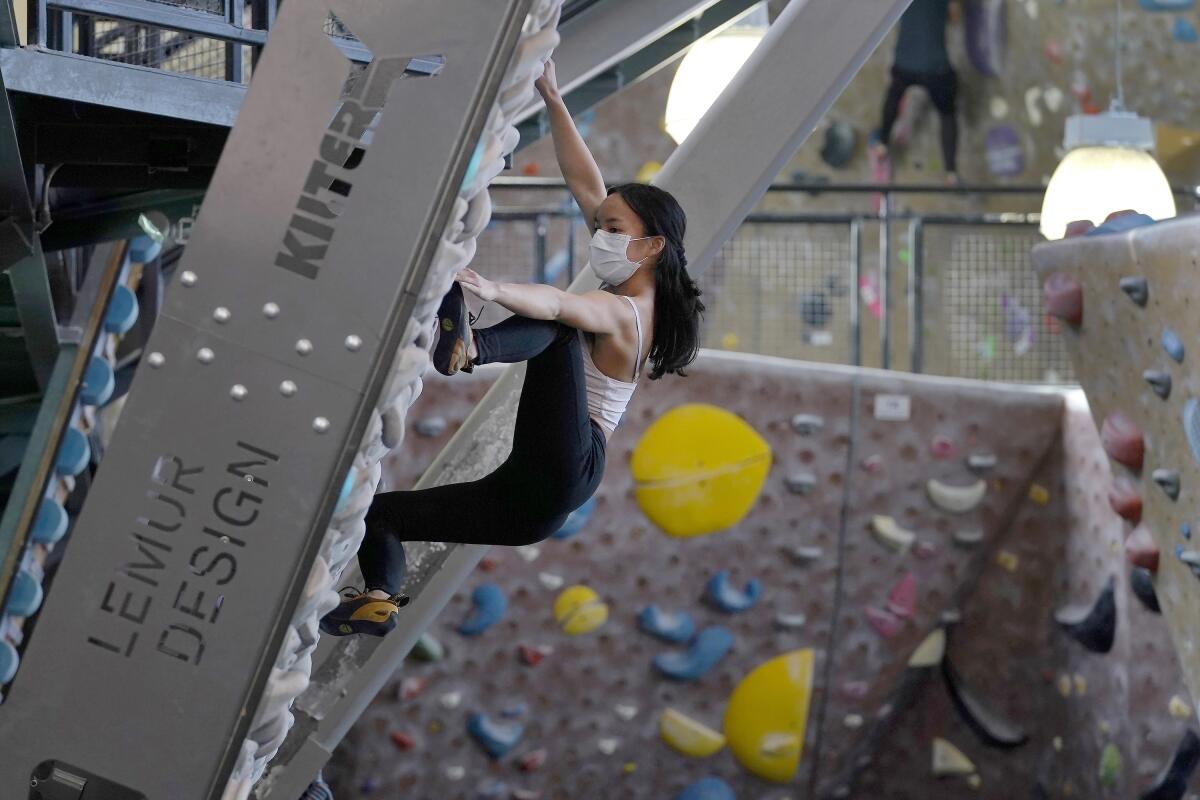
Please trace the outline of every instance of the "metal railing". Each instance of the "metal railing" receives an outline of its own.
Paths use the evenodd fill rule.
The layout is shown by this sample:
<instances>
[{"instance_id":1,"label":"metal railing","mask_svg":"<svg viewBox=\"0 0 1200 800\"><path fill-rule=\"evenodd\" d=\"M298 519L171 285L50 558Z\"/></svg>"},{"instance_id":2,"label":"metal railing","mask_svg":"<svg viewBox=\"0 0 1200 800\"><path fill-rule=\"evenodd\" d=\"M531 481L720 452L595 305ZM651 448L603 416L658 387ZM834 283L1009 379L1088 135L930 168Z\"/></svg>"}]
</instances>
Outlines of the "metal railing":
<instances>
[{"instance_id":1,"label":"metal railing","mask_svg":"<svg viewBox=\"0 0 1200 800\"><path fill-rule=\"evenodd\" d=\"M700 280L707 306L702 346L815 361L899 369L950 376L1025 383L1071 383L1075 376L1054 320L1042 311L1042 290L1029 262L1029 252L1040 239L1037 212L1008 210L983 213L931 213L897 210L897 197L914 195L995 200L1024 197L1026 205L1039 204L1043 186L965 187L789 184L772 186L767 197L801 193L822 198L848 194L870 197L878 209L835 213L760 212L749 215ZM476 263L500 279L531 280L566 285L586 258L587 230L574 206L563 202L561 181L517 178L497 180L497 188L506 190L489 231L480 240ZM1178 193L1194 202L1194 191L1181 188ZM524 203L531 194L538 194L536 206Z\"/></svg>"}]
</instances>

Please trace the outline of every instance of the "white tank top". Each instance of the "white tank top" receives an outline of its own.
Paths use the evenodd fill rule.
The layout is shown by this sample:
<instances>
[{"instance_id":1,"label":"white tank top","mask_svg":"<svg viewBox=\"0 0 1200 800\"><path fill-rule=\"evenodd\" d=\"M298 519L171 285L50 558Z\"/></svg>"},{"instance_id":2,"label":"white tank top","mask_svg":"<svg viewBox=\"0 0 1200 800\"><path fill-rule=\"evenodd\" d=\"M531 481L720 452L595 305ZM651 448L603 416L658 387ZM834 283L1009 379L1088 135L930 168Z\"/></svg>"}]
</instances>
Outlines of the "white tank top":
<instances>
[{"instance_id":1,"label":"white tank top","mask_svg":"<svg viewBox=\"0 0 1200 800\"><path fill-rule=\"evenodd\" d=\"M629 302L634 311L638 338L638 357L632 382L620 381L607 376L598 369L592 359L591 349L585 340L583 349L585 380L589 416L608 434L612 434L619 423L636 388L642 362L641 357L643 338L640 314L634 301L626 296L621 296Z\"/></svg>"}]
</instances>

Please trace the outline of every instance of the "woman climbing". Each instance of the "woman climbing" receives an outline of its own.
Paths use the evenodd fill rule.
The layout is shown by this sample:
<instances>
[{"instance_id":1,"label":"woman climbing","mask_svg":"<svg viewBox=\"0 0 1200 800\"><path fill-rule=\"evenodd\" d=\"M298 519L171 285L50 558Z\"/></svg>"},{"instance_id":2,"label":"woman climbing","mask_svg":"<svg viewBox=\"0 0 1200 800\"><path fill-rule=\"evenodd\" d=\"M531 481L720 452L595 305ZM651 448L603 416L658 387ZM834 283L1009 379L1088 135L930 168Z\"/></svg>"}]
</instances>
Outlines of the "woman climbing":
<instances>
[{"instance_id":1,"label":"woman climbing","mask_svg":"<svg viewBox=\"0 0 1200 800\"><path fill-rule=\"evenodd\" d=\"M322 630L335 636L357 633L382 636L396 626L395 614L409 600L399 592L405 573L405 540L517 546L545 540L594 493L603 476L607 440L616 428L648 360L651 380L682 371L698 354L700 317L704 309L698 288L687 273L683 245L687 217L668 192L649 185L625 184L606 190L602 178L559 93L552 60L535 84L547 106L557 159L568 186L594 235L589 246L590 267L603 283L602 289L575 295L547 285L496 283L469 269L462 270L438 309L439 337L431 358L437 371L449 376L480 364L529 362L516 417L512 453L500 467L480 480L413 491L394 491L376 495L366 516L366 533L358 555L366 589L345 591L341 604L321 621ZM472 331L463 287L485 302L496 302L515 314L493 327Z\"/></svg>"}]
</instances>

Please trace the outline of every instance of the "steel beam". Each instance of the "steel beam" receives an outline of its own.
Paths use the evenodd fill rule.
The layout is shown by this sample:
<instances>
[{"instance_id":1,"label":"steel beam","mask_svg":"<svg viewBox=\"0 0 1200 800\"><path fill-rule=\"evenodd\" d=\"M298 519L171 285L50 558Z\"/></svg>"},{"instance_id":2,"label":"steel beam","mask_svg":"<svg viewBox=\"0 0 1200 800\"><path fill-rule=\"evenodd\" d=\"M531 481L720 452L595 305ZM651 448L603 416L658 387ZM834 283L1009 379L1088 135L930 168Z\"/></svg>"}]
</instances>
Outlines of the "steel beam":
<instances>
[{"instance_id":1,"label":"steel beam","mask_svg":"<svg viewBox=\"0 0 1200 800\"><path fill-rule=\"evenodd\" d=\"M656 181L675 194L688 214L689 273L699 275L829 108L907 6L909 0L792 0L773 26L762 45L685 142L667 162ZM300 713L288 758L289 767L258 796L263 800L292 800L298 776L314 774L372 698L401 665L409 649L430 621L429 615L404 611L398 629L380 640L361 643L353 664L331 658L328 646L317 652L314 684L296 705ZM524 373L524 364L506 369L417 484L421 487L477 478L498 466L507 454ZM422 609L425 594L448 598L486 548L452 545L442 568L422 578L415 608ZM410 544L409 561L418 565L443 546ZM577 292L595 289L600 283L588 269L570 287ZM342 582L354 582L348 572Z\"/></svg>"}]
</instances>

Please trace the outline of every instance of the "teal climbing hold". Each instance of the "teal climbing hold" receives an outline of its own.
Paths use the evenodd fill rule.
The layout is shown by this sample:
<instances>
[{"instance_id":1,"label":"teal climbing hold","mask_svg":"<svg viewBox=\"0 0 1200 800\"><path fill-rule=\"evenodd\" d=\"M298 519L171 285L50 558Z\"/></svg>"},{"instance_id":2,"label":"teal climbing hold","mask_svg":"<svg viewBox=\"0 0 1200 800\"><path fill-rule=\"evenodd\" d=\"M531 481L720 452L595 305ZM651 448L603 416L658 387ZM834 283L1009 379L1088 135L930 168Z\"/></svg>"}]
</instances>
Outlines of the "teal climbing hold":
<instances>
[{"instance_id":1,"label":"teal climbing hold","mask_svg":"<svg viewBox=\"0 0 1200 800\"><path fill-rule=\"evenodd\" d=\"M72 427L68 427L60 444L55 463L56 472L63 476L75 476L82 472L90 460L90 445L86 436L79 429Z\"/></svg>"},{"instance_id":2,"label":"teal climbing hold","mask_svg":"<svg viewBox=\"0 0 1200 800\"><path fill-rule=\"evenodd\" d=\"M473 608L465 621L458 626L458 632L465 636L476 636L481 634L497 622L502 619L507 609L507 597L502 588L493 583L485 583L477 587L472 594Z\"/></svg>"},{"instance_id":3,"label":"teal climbing hold","mask_svg":"<svg viewBox=\"0 0 1200 800\"><path fill-rule=\"evenodd\" d=\"M1181 11L1191 9L1195 0L1139 0L1139 4L1144 10L1151 11Z\"/></svg>"},{"instance_id":4,"label":"teal climbing hold","mask_svg":"<svg viewBox=\"0 0 1200 800\"><path fill-rule=\"evenodd\" d=\"M729 570L720 570L710 580L707 585L707 597L717 608L728 613L737 613L747 610L755 605L761 593L761 583L755 579L749 580L741 590L731 584Z\"/></svg>"},{"instance_id":5,"label":"teal climbing hold","mask_svg":"<svg viewBox=\"0 0 1200 800\"><path fill-rule=\"evenodd\" d=\"M111 397L115 387L115 379L111 365L103 358L92 356L84 375L83 385L80 390L80 396L83 403L92 406L103 406Z\"/></svg>"},{"instance_id":6,"label":"teal climbing hold","mask_svg":"<svg viewBox=\"0 0 1200 800\"><path fill-rule=\"evenodd\" d=\"M656 656L653 661L655 667L668 678L681 681L689 681L698 679L708 672L732 647L734 640L733 634L723 627L710 627L702 630L685 653L667 653Z\"/></svg>"},{"instance_id":7,"label":"teal climbing hold","mask_svg":"<svg viewBox=\"0 0 1200 800\"><path fill-rule=\"evenodd\" d=\"M580 533L590 520L596 506L596 499L593 495L579 507L570 513L560 528L551 537L558 540L568 539Z\"/></svg>"},{"instance_id":8,"label":"teal climbing hold","mask_svg":"<svg viewBox=\"0 0 1200 800\"><path fill-rule=\"evenodd\" d=\"M733 790L727 783L717 777L707 777L686 787L676 796L674 800L736 800Z\"/></svg>"},{"instance_id":9,"label":"teal climbing hold","mask_svg":"<svg viewBox=\"0 0 1200 800\"><path fill-rule=\"evenodd\" d=\"M68 516L63 506L56 500L52 498L43 498L31 534L32 541L46 545L53 544L61 540L67 529L68 523Z\"/></svg>"},{"instance_id":10,"label":"teal climbing hold","mask_svg":"<svg viewBox=\"0 0 1200 800\"><path fill-rule=\"evenodd\" d=\"M1139 213L1130 213L1117 216L1111 216L1099 226L1093 228L1083 235L1090 237L1123 232L1145 226L1154 224L1155 220L1150 216Z\"/></svg>"},{"instance_id":11,"label":"teal climbing hold","mask_svg":"<svg viewBox=\"0 0 1200 800\"><path fill-rule=\"evenodd\" d=\"M5 613L18 617L28 617L35 613L40 606L43 598L43 591L39 580L30 572L26 569L20 569L13 580L5 608Z\"/></svg>"},{"instance_id":12,"label":"teal climbing hold","mask_svg":"<svg viewBox=\"0 0 1200 800\"><path fill-rule=\"evenodd\" d=\"M1182 418L1185 436L1192 454L1195 461L1200 465L1200 399L1192 398L1185 403Z\"/></svg>"},{"instance_id":13,"label":"teal climbing hold","mask_svg":"<svg viewBox=\"0 0 1200 800\"><path fill-rule=\"evenodd\" d=\"M349 498L352 492L354 485L354 471L347 475L340 490L336 506L336 509L341 509Z\"/></svg>"},{"instance_id":14,"label":"teal climbing hold","mask_svg":"<svg viewBox=\"0 0 1200 800\"><path fill-rule=\"evenodd\" d=\"M695 630L695 621L685 610L673 613L661 611L657 606L652 604L642 609L638 616L638 623L641 630L666 641L678 643L684 643L690 640Z\"/></svg>"},{"instance_id":15,"label":"teal climbing hold","mask_svg":"<svg viewBox=\"0 0 1200 800\"><path fill-rule=\"evenodd\" d=\"M118 285L114 291L103 321L103 327L110 334L121 335L131 329L138 319L138 305L135 293L125 285Z\"/></svg>"},{"instance_id":16,"label":"teal climbing hold","mask_svg":"<svg viewBox=\"0 0 1200 800\"><path fill-rule=\"evenodd\" d=\"M1161 339L1163 348L1172 359L1181 364L1185 354L1185 348L1183 343L1178 334L1168 328L1163 331Z\"/></svg>"},{"instance_id":17,"label":"teal climbing hold","mask_svg":"<svg viewBox=\"0 0 1200 800\"><path fill-rule=\"evenodd\" d=\"M9 683L15 675L19 662L19 656L15 648L6 640L0 639L0 685Z\"/></svg>"},{"instance_id":18,"label":"teal climbing hold","mask_svg":"<svg viewBox=\"0 0 1200 800\"><path fill-rule=\"evenodd\" d=\"M460 187L460 191L464 189L474 181L482 162L484 142L481 138L475 149L468 164L463 180Z\"/></svg>"},{"instance_id":19,"label":"teal climbing hold","mask_svg":"<svg viewBox=\"0 0 1200 800\"><path fill-rule=\"evenodd\" d=\"M468 721L468 732L489 756L494 759L503 758L520 740L524 732L524 725L518 722L498 723L489 719L487 715L480 713L476 713L471 715Z\"/></svg>"}]
</instances>

